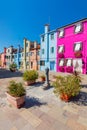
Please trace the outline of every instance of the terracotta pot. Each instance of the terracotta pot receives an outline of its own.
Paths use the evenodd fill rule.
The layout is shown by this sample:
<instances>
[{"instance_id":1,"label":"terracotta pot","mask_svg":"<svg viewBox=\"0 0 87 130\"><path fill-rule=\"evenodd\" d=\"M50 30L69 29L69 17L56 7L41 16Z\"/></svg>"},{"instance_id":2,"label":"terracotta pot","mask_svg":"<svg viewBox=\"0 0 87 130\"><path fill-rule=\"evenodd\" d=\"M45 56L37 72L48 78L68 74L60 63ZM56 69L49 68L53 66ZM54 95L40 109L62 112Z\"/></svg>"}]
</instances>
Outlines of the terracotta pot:
<instances>
[{"instance_id":1,"label":"terracotta pot","mask_svg":"<svg viewBox=\"0 0 87 130\"><path fill-rule=\"evenodd\" d=\"M46 81L45 80L45 77L41 77L40 80L42 82Z\"/></svg>"},{"instance_id":2,"label":"terracotta pot","mask_svg":"<svg viewBox=\"0 0 87 130\"><path fill-rule=\"evenodd\" d=\"M35 83L35 81L25 81L25 85L27 86Z\"/></svg>"},{"instance_id":3,"label":"terracotta pot","mask_svg":"<svg viewBox=\"0 0 87 130\"><path fill-rule=\"evenodd\" d=\"M14 97L12 96L7 92L6 91L7 99L11 104L17 108L19 108L23 106L25 102L25 95L20 97Z\"/></svg>"},{"instance_id":4,"label":"terracotta pot","mask_svg":"<svg viewBox=\"0 0 87 130\"><path fill-rule=\"evenodd\" d=\"M61 94L60 96L61 100L66 101L64 102L68 102L70 98L71 97L66 94Z\"/></svg>"}]
</instances>

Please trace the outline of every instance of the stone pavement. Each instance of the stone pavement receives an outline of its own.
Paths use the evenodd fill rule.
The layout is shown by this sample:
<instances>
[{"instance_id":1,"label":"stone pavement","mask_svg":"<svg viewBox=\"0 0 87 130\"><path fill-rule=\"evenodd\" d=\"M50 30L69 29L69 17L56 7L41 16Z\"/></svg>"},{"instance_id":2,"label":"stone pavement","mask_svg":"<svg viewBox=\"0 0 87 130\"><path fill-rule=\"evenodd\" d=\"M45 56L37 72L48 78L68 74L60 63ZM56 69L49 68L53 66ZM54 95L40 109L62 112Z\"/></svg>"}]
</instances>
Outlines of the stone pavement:
<instances>
[{"instance_id":1,"label":"stone pavement","mask_svg":"<svg viewBox=\"0 0 87 130\"><path fill-rule=\"evenodd\" d=\"M59 97L56 97L53 92L53 88L51 88L47 90L43 90L43 84L37 82L35 85L29 86L26 87L26 93L27 91L26 97L26 101L25 105L21 109L17 109L12 106L7 102L5 92L7 89L8 82L11 80L21 81L23 83L21 76L22 75L17 72L18 73L12 73L8 71L2 70L2 72L0 70L0 75L3 74L0 77L0 130L87 130L87 79L87 75L80 75L83 77L83 81L82 83L84 86L81 91L80 95L75 99L72 99L72 101L67 103L64 102L59 99ZM5 78L4 76L5 74Z\"/></svg>"}]
</instances>

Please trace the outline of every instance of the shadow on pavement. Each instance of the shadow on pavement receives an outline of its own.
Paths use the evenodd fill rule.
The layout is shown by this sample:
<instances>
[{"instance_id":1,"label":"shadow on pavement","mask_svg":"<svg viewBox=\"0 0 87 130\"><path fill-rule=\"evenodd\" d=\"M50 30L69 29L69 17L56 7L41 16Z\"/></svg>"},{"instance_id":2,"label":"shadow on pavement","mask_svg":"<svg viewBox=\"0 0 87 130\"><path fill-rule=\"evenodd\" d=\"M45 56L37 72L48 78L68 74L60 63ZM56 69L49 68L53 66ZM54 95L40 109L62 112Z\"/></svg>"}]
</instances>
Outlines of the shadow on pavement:
<instances>
[{"instance_id":1,"label":"shadow on pavement","mask_svg":"<svg viewBox=\"0 0 87 130\"><path fill-rule=\"evenodd\" d=\"M72 98L71 98L70 102L72 102L80 106L87 106L87 93L85 92L80 92L79 95Z\"/></svg>"},{"instance_id":2,"label":"shadow on pavement","mask_svg":"<svg viewBox=\"0 0 87 130\"><path fill-rule=\"evenodd\" d=\"M0 79L5 78L17 77L21 77L23 74L23 73L18 71L14 72L9 71L11 70L0 69Z\"/></svg>"},{"instance_id":3,"label":"shadow on pavement","mask_svg":"<svg viewBox=\"0 0 87 130\"><path fill-rule=\"evenodd\" d=\"M37 106L40 107L42 105L46 105L48 103L44 102L41 102L38 98L32 97L28 97L27 95L25 103L24 108L29 108Z\"/></svg>"}]
</instances>

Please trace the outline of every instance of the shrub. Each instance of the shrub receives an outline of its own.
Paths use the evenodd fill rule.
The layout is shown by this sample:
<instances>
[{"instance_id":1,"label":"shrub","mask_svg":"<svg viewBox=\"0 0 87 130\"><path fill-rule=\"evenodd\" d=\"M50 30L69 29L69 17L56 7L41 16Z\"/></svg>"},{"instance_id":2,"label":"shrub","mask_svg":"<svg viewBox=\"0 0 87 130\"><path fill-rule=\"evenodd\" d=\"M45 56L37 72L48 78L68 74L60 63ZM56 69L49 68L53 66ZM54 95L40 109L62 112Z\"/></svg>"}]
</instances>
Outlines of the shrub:
<instances>
[{"instance_id":1,"label":"shrub","mask_svg":"<svg viewBox=\"0 0 87 130\"><path fill-rule=\"evenodd\" d=\"M78 79L79 78L74 75L68 75L70 76L61 77L63 76L59 76L56 78L56 82L55 80L53 84L54 88L54 93L56 93L56 95L61 94L59 95L64 94L65 94L69 96L69 97L74 96L76 96L79 92L81 88L80 84L80 80Z\"/></svg>"},{"instance_id":2,"label":"shrub","mask_svg":"<svg viewBox=\"0 0 87 130\"><path fill-rule=\"evenodd\" d=\"M23 83L16 83L16 82L12 80L13 81L10 81L8 88L8 93L13 96L16 97L20 97L24 95L25 95L25 90L22 84Z\"/></svg>"},{"instance_id":3,"label":"shrub","mask_svg":"<svg viewBox=\"0 0 87 130\"><path fill-rule=\"evenodd\" d=\"M33 70L31 70L27 71L29 70L25 71L23 75L23 79L26 81L34 81L38 78L38 74L37 71Z\"/></svg>"},{"instance_id":4,"label":"shrub","mask_svg":"<svg viewBox=\"0 0 87 130\"><path fill-rule=\"evenodd\" d=\"M17 64L16 63L12 63L12 65L11 63L9 67L11 71L11 69L16 69L17 68Z\"/></svg>"}]
</instances>

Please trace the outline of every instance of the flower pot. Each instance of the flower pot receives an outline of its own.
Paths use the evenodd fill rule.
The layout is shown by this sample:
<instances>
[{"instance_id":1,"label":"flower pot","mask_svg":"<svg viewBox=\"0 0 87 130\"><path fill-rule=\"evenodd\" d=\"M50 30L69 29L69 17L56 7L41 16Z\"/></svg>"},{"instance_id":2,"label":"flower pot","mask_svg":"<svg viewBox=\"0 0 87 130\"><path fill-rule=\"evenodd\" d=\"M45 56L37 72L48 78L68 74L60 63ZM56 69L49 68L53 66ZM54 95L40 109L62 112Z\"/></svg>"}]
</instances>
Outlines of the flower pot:
<instances>
[{"instance_id":1,"label":"flower pot","mask_svg":"<svg viewBox=\"0 0 87 130\"><path fill-rule=\"evenodd\" d=\"M40 81L43 82L45 81L45 77L40 77Z\"/></svg>"},{"instance_id":2,"label":"flower pot","mask_svg":"<svg viewBox=\"0 0 87 130\"><path fill-rule=\"evenodd\" d=\"M64 67L62 65L60 68L59 66L59 71L62 72L64 72Z\"/></svg>"},{"instance_id":3,"label":"flower pot","mask_svg":"<svg viewBox=\"0 0 87 130\"><path fill-rule=\"evenodd\" d=\"M26 81L24 82L26 86L31 85L35 83L35 81Z\"/></svg>"},{"instance_id":4,"label":"flower pot","mask_svg":"<svg viewBox=\"0 0 87 130\"><path fill-rule=\"evenodd\" d=\"M81 58L82 56L82 52L80 51L78 51L74 53L75 57L77 58Z\"/></svg>"},{"instance_id":5,"label":"flower pot","mask_svg":"<svg viewBox=\"0 0 87 130\"><path fill-rule=\"evenodd\" d=\"M63 53L59 53L58 56L60 58L64 58L64 54Z\"/></svg>"},{"instance_id":6,"label":"flower pot","mask_svg":"<svg viewBox=\"0 0 87 130\"><path fill-rule=\"evenodd\" d=\"M25 95L20 97L14 97L12 96L7 92L6 91L7 99L11 104L17 108L19 108L23 106L25 102Z\"/></svg>"},{"instance_id":7,"label":"flower pot","mask_svg":"<svg viewBox=\"0 0 87 130\"><path fill-rule=\"evenodd\" d=\"M69 66L66 68L66 72L71 73L73 72L73 67Z\"/></svg>"},{"instance_id":8,"label":"flower pot","mask_svg":"<svg viewBox=\"0 0 87 130\"><path fill-rule=\"evenodd\" d=\"M68 102L70 98L71 97L66 94L61 94L60 96L61 100L66 101L64 102Z\"/></svg>"}]
</instances>

